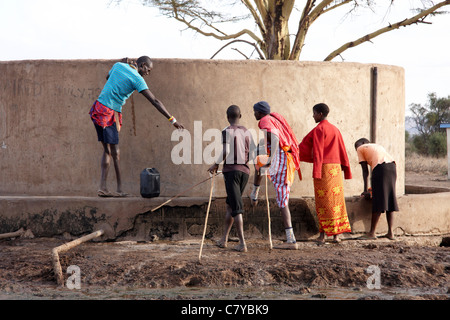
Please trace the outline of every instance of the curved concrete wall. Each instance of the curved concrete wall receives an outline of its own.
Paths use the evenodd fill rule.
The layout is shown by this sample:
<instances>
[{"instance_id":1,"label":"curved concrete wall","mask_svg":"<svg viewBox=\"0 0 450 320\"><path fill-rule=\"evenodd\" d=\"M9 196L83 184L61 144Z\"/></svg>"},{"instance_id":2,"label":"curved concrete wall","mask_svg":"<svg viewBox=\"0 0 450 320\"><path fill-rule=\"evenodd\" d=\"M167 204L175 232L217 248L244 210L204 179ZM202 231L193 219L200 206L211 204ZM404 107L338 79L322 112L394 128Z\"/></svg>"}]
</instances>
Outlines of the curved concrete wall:
<instances>
[{"instance_id":1,"label":"curved concrete wall","mask_svg":"<svg viewBox=\"0 0 450 320\"><path fill-rule=\"evenodd\" d=\"M240 105L243 114L241 123L257 133L257 122L254 118L252 107L256 101L265 100L271 104L272 110L280 113L288 119L299 141L315 126L312 116L313 104L325 101L330 107L329 121L338 126L343 135L353 170L353 179L345 181L344 188L347 196L359 194L362 188L361 172L353 146L354 141L362 136L370 138L371 97L371 70L375 65L378 69L377 139L395 158L398 165L398 195L404 194L404 69L394 66L348 63L317 62L189 60L167 59L154 59L154 69L146 79L150 89L187 129L191 139L191 164L173 164L171 153L185 138L176 138L173 128L161 114L137 92L128 100L123 111L124 126L120 134L121 164L124 190L139 196L139 174L145 167L156 167L161 175L161 196L172 196L207 177L208 165L197 151L213 145L208 136L208 129L222 129L228 125L225 114L226 108L232 104ZM107 73L115 60L88 60L72 61L37 60L0 62L0 195L64 195L95 196L99 184L101 148L88 112L104 85ZM302 163L303 181L295 180L292 190L292 197L311 196L313 192L311 164ZM208 182L184 195L189 196L208 196L210 187ZM214 196L225 196L222 179L217 178ZM115 175L112 167L108 179L110 189L115 190Z\"/></svg>"}]
</instances>

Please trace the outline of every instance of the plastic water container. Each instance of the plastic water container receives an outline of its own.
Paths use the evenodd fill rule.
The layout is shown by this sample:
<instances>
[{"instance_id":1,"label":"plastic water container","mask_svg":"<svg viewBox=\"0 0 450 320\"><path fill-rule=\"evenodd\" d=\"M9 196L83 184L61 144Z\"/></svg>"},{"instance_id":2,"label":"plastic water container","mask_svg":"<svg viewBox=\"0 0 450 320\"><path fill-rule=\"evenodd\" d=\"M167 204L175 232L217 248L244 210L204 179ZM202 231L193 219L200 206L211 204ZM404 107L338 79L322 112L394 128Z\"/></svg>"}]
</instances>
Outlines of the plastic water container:
<instances>
[{"instance_id":1,"label":"plastic water container","mask_svg":"<svg viewBox=\"0 0 450 320\"><path fill-rule=\"evenodd\" d=\"M140 177L140 193L142 197L147 198L158 197L160 193L160 175L158 171L154 168L146 168L141 172Z\"/></svg>"}]
</instances>

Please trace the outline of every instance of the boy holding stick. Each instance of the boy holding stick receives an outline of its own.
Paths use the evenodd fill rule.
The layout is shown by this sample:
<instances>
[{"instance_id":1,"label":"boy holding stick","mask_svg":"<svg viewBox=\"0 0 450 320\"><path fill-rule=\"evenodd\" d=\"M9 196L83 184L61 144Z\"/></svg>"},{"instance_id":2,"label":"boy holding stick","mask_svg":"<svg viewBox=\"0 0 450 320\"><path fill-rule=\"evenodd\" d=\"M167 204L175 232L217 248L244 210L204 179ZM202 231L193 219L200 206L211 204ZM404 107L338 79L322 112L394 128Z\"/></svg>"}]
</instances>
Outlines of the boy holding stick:
<instances>
[{"instance_id":1,"label":"boy holding stick","mask_svg":"<svg viewBox=\"0 0 450 320\"><path fill-rule=\"evenodd\" d=\"M212 174L216 173L220 163L225 162L222 169L227 195L227 209L223 236L217 243L219 247L223 248L227 247L228 236L232 226L235 222L239 239L239 245L233 249L240 252L247 252L247 247L245 241L243 227L243 219L244 207L242 197L243 192L247 184L250 172L249 165L248 167L250 149L254 144L250 132L243 126L238 123L241 116L240 108L235 105L231 105L227 110L227 118L230 125L222 131L222 137L223 149L216 162L207 170Z\"/></svg>"}]
</instances>

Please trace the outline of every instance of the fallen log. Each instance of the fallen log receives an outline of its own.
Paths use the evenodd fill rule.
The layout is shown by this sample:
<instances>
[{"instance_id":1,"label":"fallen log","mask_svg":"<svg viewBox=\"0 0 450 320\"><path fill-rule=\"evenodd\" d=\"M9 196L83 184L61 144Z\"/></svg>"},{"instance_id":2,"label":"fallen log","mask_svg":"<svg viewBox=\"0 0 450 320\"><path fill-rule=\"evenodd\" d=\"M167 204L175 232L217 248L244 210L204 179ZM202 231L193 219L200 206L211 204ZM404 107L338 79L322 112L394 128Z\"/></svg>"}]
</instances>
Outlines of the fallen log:
<instances>
[{"instance_id":1,"label":"fallen log","mask_svg":"<svg viewBox=\"0 0 450 320\"><path fill-rule=\"evenodd\" d=\"M76 246L100 236L104 234L104 230L99 230L92 233L62 245L54 248L52 251L52 256L54 271L58 285L64 286L64 280L61 266L59 258L59 254L67 251Z\"/></svg>"},{"instance_id":2,"label":"fallen log","mask_svg":"<svg viewBox=\"0 0 450 320\"><path fill-rule=\"evenodd\" d=\"M25 232L26 231L22 228L17 231L9 233L0 234L0 239L8 238L12 238L22 236Z\"/></svg>"}]
</instances>

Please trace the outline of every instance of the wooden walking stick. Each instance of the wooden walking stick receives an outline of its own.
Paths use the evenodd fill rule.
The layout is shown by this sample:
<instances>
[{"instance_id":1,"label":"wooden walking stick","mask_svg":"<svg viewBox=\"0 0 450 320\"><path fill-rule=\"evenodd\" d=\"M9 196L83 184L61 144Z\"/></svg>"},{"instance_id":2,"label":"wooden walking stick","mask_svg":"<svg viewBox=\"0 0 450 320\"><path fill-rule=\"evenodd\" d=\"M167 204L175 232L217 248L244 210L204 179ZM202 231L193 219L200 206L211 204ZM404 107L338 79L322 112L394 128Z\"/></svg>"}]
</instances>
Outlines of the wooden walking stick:
<instances>
[{"instance_id":1,"label":"wooden walking stick","mask_svg":"<svg viewBox=\"0 0 450 320\"><path fill-rule=\"evenodd\" d=\"M218 172L214 175L210 176L210 177L199 182L185 190L182 191L176 195L172 197L163 203L152 209L151 208L151 212L153 212L167 204L173 200L179 197L183 194L191 190L201 184L209 180L213 179L214 176L223 173L220 171L216 171Z\"/></svg>"},{"instance_id":2,"label":"wooden walking stick","mask_svg":"<svg viewBox=\"0 0 450 320\"><path fill-rule=\"evenodd\" d=\"M270 250L274 249L273 248L271 233L271 226L270 209L268 193L268 181L267 172L266 172L265 176L265 180L266 198L267 208L268 220L268 224L269 240Z\"/></svg>"},{"instance_id":3,"label":"wooden walking stick","mask_svg":"<svg viewBox=\"0 0 450 320\"><path fill-rule=\"evenodd\" d=\"M201 263L202 248L203 248L204 241L207 227L207 223L209 214L210 207L212 196L213 189L214 185L214 176L216 175L215 173L212 177L211 182L210 192L209 199L206 216L205 219L204 231L203 232L202 240L200 248L199 257L199 263Z\"/></svg>"}]
</instances>

